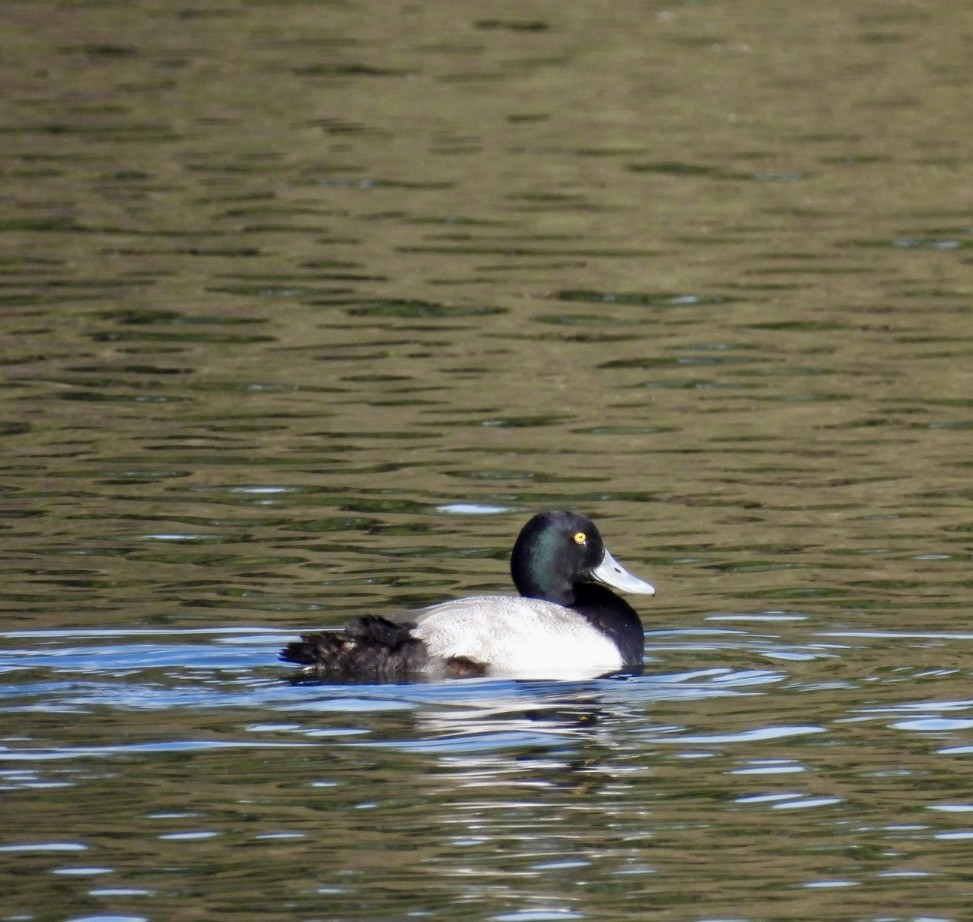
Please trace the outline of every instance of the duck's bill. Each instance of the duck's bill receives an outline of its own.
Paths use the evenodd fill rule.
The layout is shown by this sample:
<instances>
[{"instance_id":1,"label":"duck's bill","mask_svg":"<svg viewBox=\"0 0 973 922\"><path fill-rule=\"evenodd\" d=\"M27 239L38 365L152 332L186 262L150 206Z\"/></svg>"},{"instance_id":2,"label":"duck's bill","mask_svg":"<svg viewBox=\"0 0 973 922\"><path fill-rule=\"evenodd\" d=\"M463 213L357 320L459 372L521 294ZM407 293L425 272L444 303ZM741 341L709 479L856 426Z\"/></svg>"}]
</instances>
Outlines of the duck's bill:
<instances>
[{"instance_id":1,"label":"duck's bill","mask_svg":"<svg viewBox=\"0 0 973 922\"><path fill-rule=\"evenodd\" d=\"M654 595L656 590L651 584L633 575L614 559L612 555L606 550L603 560L591 573L595 580L622 591L630 593Z\"/></svg>"}]
</instances>

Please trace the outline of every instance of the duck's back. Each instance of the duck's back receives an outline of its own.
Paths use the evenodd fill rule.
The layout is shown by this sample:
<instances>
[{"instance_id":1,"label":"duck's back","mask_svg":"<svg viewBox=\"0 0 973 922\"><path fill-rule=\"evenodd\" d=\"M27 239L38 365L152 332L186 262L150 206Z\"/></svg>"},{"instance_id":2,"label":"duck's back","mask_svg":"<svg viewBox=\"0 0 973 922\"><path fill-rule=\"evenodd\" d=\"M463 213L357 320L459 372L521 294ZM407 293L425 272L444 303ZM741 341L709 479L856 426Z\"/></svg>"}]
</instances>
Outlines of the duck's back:
<instances>
[{"instance_id":1,"label":"duck's back","mask_svg":"<svg viewBox=\"0 0 973 922\"><path fill-rule=\"evenodd\" d=\"M411 636L422 641L431 657L448 660L457 657L484 664L489 674L536 678L554 678L595 676L620 669L626 665L616 644L578 612L551 602L520 597L498 595L471 597L437 604L418 613Z\"/></svg>"}]
</instances>

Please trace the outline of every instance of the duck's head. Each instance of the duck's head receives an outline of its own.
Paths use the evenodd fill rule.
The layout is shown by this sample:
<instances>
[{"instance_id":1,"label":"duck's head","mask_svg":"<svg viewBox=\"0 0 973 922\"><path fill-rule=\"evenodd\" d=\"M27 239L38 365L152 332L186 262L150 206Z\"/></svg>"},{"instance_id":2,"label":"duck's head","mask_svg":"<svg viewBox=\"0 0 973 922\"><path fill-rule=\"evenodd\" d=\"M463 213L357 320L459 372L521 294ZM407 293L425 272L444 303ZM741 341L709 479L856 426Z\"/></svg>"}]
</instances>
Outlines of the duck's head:
<instances>
[{"instance_id":1,"label":"duck's head","mask_svg":"<svg viewBox=\"0 0 973 922\"><path fill-rule=\"evenodd\" d=\"M534 516L522 529L515 543L511 558L511 571L514 583L522 596L541 599L569 606L574 603L577 586L587 582L597 582L625 592L652 595L656 592L653 586L630 573L615 560L605 547L598 529L590 519L580 514L567 511L548 511Z\"/></svg>"}]
</instances>

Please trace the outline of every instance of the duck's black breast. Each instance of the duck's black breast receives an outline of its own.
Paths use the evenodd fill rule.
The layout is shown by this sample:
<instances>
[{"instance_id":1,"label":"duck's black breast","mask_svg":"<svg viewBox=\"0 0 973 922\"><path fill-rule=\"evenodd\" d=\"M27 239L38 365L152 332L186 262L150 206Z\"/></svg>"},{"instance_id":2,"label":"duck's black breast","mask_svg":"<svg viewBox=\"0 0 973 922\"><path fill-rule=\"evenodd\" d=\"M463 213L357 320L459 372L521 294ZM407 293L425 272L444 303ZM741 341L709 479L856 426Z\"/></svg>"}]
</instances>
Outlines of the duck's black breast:
<instances>
[{"instance_id":1,"label":"duck's black breast","mask_svg":"<svg viewBox=\"0 0 973 922\"><path fill-rule=\"evenodd\" d=\"M625 601L606 587L595 584L583 584L576 587L574 604L570 607L579 613L595 628L610 639L617 647L624 663L628 665L640 665L644 658L645 639L643 625L636 611Z\"/></svg>"}]
</instances>

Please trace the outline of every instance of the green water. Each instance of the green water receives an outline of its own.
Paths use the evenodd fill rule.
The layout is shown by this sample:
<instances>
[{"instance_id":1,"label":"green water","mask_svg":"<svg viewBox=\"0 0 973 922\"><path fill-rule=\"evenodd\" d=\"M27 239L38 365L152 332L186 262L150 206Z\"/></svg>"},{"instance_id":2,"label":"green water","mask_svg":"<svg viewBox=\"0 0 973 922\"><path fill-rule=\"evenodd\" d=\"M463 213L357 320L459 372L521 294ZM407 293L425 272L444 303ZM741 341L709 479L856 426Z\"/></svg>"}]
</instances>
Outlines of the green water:
<instances>
[{"instance_id":1,"label":"green water","mask_svg":"<svg viewBox=\"0 0 973 922\"><path fill-rule=\"evenodd\" d=\"M210 918L549 920L964 920L973 895L968 856L973 835L970 581L973 403L969 98L971 11L961 2L496 4L21 2L0 13L0 479L3 630L0 634L0 921ZM614 553L660 590L640 605L650 654L644 677L578 684L490 682L351 688L291 686L276 651L299 631L479 591L510 591L505 561L514 534L534 510L574 507L594 516Z\"/></svg>"}]
</instances>

